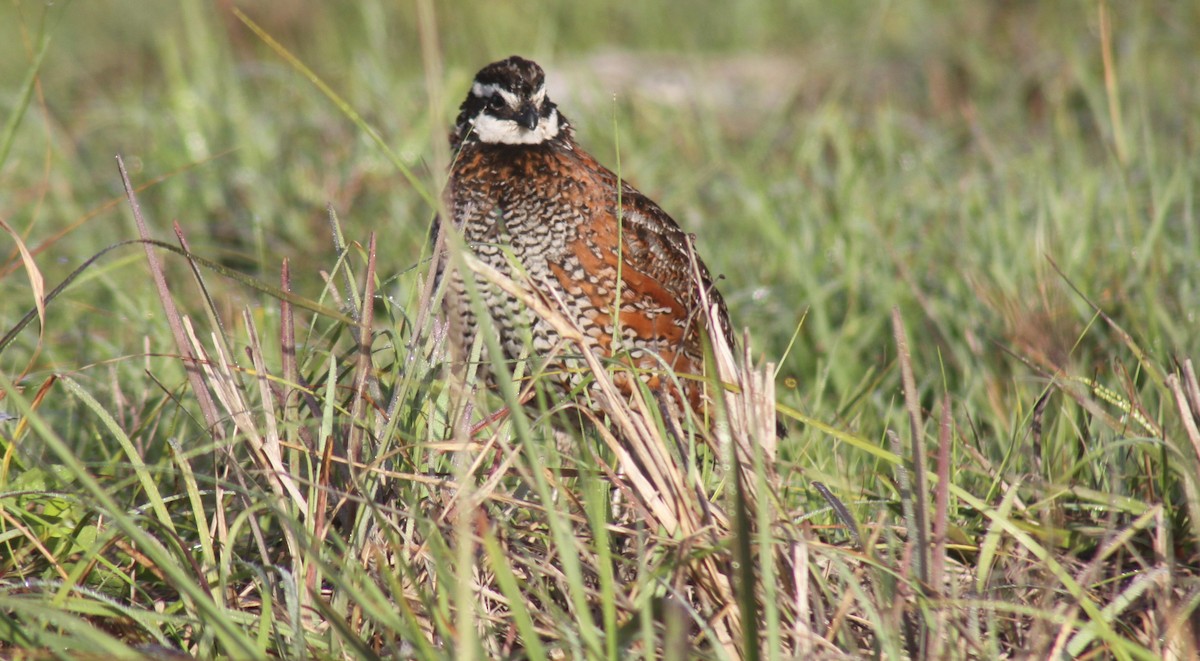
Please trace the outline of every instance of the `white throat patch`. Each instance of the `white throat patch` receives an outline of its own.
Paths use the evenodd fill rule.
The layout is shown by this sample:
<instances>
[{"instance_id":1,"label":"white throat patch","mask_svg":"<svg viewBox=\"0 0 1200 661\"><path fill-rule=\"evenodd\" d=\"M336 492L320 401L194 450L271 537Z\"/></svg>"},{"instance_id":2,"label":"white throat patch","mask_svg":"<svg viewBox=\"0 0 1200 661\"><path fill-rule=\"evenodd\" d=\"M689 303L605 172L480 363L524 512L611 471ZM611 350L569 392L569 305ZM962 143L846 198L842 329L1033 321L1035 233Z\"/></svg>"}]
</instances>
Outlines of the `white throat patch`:
<instances>
[{"instance_id":1,"label":"white throat patch","mask_svg":"<svg viewBox=\"0 0 1200 661\"><path fill-rule=\"evenodd\" d=\"M540 144L558 136L560 128L559 116L556 109L551 111L550 117L540 118L537 126L531 130L526 129L513 120L499 119L486 114L480 114L472 120L473 132L480 142L491 144Z\"/></svg>"}]
</instances>

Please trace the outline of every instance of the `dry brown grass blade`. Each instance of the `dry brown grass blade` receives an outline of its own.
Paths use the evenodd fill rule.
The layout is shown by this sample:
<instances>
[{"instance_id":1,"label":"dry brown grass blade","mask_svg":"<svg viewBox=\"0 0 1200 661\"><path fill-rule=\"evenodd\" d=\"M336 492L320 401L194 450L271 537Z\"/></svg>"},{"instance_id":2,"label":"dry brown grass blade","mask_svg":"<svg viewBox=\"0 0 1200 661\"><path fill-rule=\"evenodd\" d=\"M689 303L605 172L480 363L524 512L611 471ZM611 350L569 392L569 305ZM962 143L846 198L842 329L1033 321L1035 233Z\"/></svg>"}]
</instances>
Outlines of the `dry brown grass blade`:
<instances>
[{"instance_id":1,"label":"dry brown grass blade","mask_svg":"<svg viewBox=\"0 0 1200 661\"><path fill-rule=\"evenodd\" d=\"M910 445L912 466L911 483L913 502L911 509L914 519L910 527L917 534L914 539L909 540L915 561L916 577L919 583L916 589L923 590L930 585L930 565L928 491L924 437L924 424L917 392L906 330L898 307L893 307L892 319L906 406L910 423ZM930 641L930 632L925 619L917 617L916 621L918 626L915 643L918 656L924 658L928 653Z\"/></svg>"},{"instance_id":2,"label":"dry brown grass blade","mask_svg":"<svg viewBox=\"0 0 1200 661\"><path fill-rule=\"evenodd\" d=\"M371 350L373 334L372 330L374 311L376 257L376 234L372 232L369 239L368 261L361 306L357 315L359 323L356 335L359 347L355 371L351 408L350 426L347 443L347 453L352 462L362 461L362 441L367 425L365 414L368 400L367 385L373 375Z\"/></svg>"},{"instance_id":3,"label":"dry brown grass blade","mask_svg":"<svg viewBox=\"0 0 1200 661\"><path fill-rule=\"evenodd\" d=\"M1194 374L1191 375L1191 383L1184 385L1177 374L1169 374L1166 378L1166 383L1173 397L1185 434L1190 442L1196 455L1197 461L1200 462L1200 429L1197 424L1197 419L1193 412L1189 402L1188 391L1196 389Z\"/></svg>"},{"instance_id":4,"label":"dry brown grass blade","mask_svg":"<svg viewBox=\"0 0 1200 661\"><path fill-rule=\"evenodd\" d=\"M1192 359L1185 360L1182 366L1182 380L1190 407L1193 415L1196 419L1200 419L1200 382L1197 378Z\"/></svg>"},{"instance_id":5,"label":"dry brown grass blade","mask_svg":"<svg viewBox=\"0 0 1200 661\"><path fill-rule=\"evenodd\" d=\"M261 441L261 448L257 448L266 460L265 466L278 493L286 492L295 502L300 511L307 511L307 503L291 473L283 463L282 443L276 413L278 409L275 403L257 329L250 310L243 310L243 319L246 326L249 342L250 354L253 364L261 398L260 407L265 428Z\"/></svg>"},{"instance_id":6,"label":"dry brown grass blade","mask_svg":"<svg viewBox=\"0 0 1200 661\"><path fill-rule=\"evenodd\" d=\"M281 406L286 421L291 410L293 393L299 393L299 397L308 408L316 421L321 419L321 408L308 385L301 377L296 360L295 321L293 304L285 297L280 297L280 348L282 361L281 368L283 383L280 396ZM281 290L288 294L292 293L289 261L284 259L281 268ZM309 429L301 428L299 433L309 444L309 449L316 446L311 442Z\"/></svg>"},{"instance_id":7,"label":"dry brown grass blade","mask_svg":"<svg viewBox=\"0 0 1200 661\"><path fill-rule=\"evenodd\" d=\"M938 448L936 469L938 482L936 487L932 536L933 547L930 565L930 587L934 595L945 595L945 579L946 549L949 526L948 516L951 452L953 440L953 425L950 394L943 395L941 407L941 417L939 425ZM937 658L944 654L947 644L949 612L942 608L937 614L936 627L932 641L933 647L929 652L932 657Z\"/></svg>"},{"instance_id":8,"label":"dry brown grass blade","mask_svg":"<svg viewBox=\"0 0 1200 661\"><path fill-rule=\"evenodd\" d=\"M809 624L812 614L809 590L810 553L806 531L798 530L794 541L790 544L792 556L791 561L793 574L792 579L794 589L792 638L791 651L800 658L804 658L811 654L814 642L820 638L812 630Z\"/></svg>"},{"instance_id":9,"label":"dry brown grass blade","mask_svg":"<svg viewBox=\"0 0 1200 661\"><path fill-rule=\"evenodd\" d=\"M44 333L45 319L45 286L42 274L20 234L11 227L4 219L0 217L0 226L11 236L15 243L28 278L39 320L39 347Z\"/></svg>"},{"instance_id":10,"label":"dry brown grass blade","mask_svg":"<svg viewBox=\"0 0 1200 661\"><path fill-rule=\"evenodd\" d=\"M918 537L912 542L916 545L917 575L922 583L929 585L928 508L928 490L926 478L924 439L924 424L921 413L915 382L906 330L898 307L894 307L892 314L893 328L897 348L906 405L910 423L914 506L914 527Z\"/></svg>"},{"instance_id":11,"label":"dry brown grass blade","mask_svg":"<svg viewBox=\"0 0 1200 661\"><path fill-rule=\"evenodd\" d=\"M312 535L310 544L319 545L323 544L327 535L330 512L329 501L329 495L332 491L331 483L332 479L333 451L334 443L328 441L324 446L315 491L313 513L311 527ZM310 596L317 589L318 579L318 563L309 563L307 569L305 577L305 586Z\"/></svg>"},{"instance_id":12,"label":"dry brown grass blade","mask_svg":"<svg viewBox=\"0 0 1200 661\"><path fill-rule=\"evenodd\" d=\"M52 374L41 384L30 405L33 410L38 410L54 384L58 379L57 375ZM0 478L7 479L10 473L10 467L17 449L17 443L8 443L3 457L0 461ZM28 416L20 416L16 427L11 437L13 439L21 439L29 426ZM0 401L4 400L8 393L0 389ZM18 393L24 390L18 388ZM1 416L0 421L5 420Z\"/></svg>"},{"instance_id":13,"label":"dry brown grass blade","mask_svg":"<svg viewBox=\"0 0 1200 661\"><path fill-rule=\"evenodd\" d=\"M161 263L151 245L144 244L148 265L176 346L183 360L190 384L208 429L217 440L221 440L220 418L212 395L206 387L195 354L191 353L187 336L184 331L182 320L168 287ZM143 241L151 240L136 194L127 173L122 157L118 154L116 158L123 185L138 229L139 235Z\"/></svg>"},{"instance_id":14,"label":"dry brown grass blade","mask_svg":"<svg viewBox=\"0 0 1200 661\"><path fill-rule=\"evenodd\" d=\"M283 383L281 398L281 405L285 415L289 406L294 384L298 383L298 370L296 362L296 351L293 310L290 302L285 299L280 299L280 334L281 368ZM285 257L281 264L280 286L284 291L291 292L290 268L289 262Z\"/></svg>"},{"instance_id":15,"label":"dry brown grass blade","mask_svg":"<svg viewBox=\"0 0 1200 661\"><path fill-rule=\"evenodd\" d=\"M953 425L950 395L945 393L942 400L939 427L937 463L936 468L938 481L935 496L933 527L933 554L930 565L930 583L935 593L941 593L945 564L945 549L947 540L951 451L953 440Z\"/></svg>"}]
</instances>

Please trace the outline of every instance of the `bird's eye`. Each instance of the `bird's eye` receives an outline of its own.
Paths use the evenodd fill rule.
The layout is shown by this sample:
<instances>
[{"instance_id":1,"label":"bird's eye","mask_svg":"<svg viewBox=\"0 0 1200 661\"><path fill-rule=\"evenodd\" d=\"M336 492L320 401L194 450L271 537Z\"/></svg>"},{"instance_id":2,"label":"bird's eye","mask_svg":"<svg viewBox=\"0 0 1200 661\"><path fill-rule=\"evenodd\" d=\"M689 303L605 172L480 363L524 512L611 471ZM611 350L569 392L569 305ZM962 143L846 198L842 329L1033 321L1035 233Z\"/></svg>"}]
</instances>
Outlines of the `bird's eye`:
<instances>
[{"instance_id":1,"label":"bird's eye","mask_svg":"<svg viewBox=\"0 0 1200 661\"><path fill-rule=\"evenodd\" d=\"M488 107L493 110L498 110L502 108L506 105L504 99L499 93L492 94L487 102Z\"/></svg>"}]
</instances>

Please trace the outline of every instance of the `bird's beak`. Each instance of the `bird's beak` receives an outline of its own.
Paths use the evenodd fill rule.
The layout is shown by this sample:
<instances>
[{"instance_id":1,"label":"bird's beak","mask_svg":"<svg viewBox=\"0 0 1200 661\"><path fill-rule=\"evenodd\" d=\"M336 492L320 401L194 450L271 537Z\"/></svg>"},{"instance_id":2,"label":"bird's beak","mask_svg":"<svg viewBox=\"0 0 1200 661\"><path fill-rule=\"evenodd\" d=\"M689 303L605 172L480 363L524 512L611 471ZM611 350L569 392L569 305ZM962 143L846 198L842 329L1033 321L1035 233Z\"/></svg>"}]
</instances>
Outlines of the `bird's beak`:
<instances>
[{"instance_id":1,"label":"bird's beak","mask_svg":"<svg viewBox=\"0 0 1200 661\"><path fill-rule=\"evenodd\" d=\"M521 107L515 119L523 127L528 130L534 130L537 126L540 120L540 115L537 108L532 103L527 103Z\"/></svg>"}]
</instances>

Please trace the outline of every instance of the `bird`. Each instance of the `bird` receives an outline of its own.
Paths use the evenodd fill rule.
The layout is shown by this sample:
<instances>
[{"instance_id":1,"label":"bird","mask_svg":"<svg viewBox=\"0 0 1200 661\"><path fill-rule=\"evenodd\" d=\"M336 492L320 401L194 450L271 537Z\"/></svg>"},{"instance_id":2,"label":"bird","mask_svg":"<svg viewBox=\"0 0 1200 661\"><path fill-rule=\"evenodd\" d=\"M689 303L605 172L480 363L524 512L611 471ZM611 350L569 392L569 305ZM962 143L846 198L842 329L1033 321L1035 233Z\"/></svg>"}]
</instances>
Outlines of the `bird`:
<instances>
[{"instance_id":1,"label":"bird","mask_svg":"<svg viewBox=\"0 0 1200 661\"><path fill-rule=\"evenodd\" d=\"M573 125L547 95L545 72L536 62L514 55L479 69L459 110L450 138L453 159L444 193L444 207L450 223L436 223L434 228L448 226L461 235L463 247L484 263L515 280L542 300L554 302L562 314L581 331L584 343L601 358L619 360L632 369L614 375L614 383L628 395L632 371L655 393L668 392L676 403L703 413L713 394L705 389L704 333L719 333L732 348L734 343L726 304L706 266L693 251L692 238L655 202L599 162L576 142ZM446 281L442 305L452 360L464 364L483 326L476 313L488 314L505 360L536 359L562 390L575 393L586 378L583 363L546 320L535 314L516 297L477 279L479 305L473 306L463 274L441 259L434 282ZM704 301L715 307L716 328L711 328Z\"/></svg>"}]
</instances>

